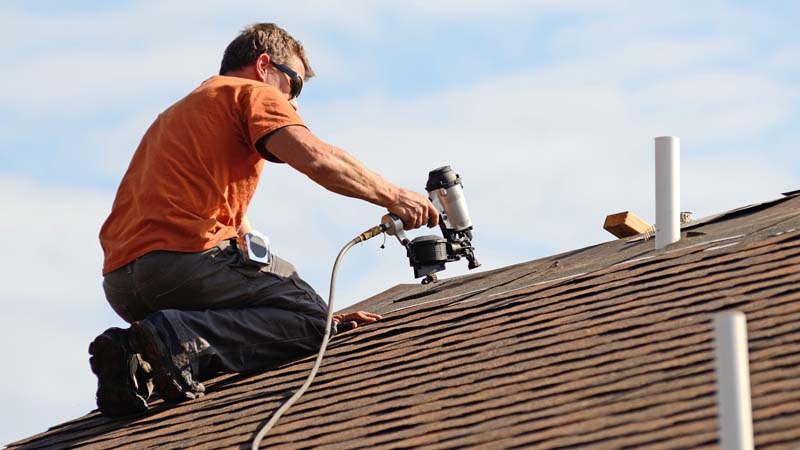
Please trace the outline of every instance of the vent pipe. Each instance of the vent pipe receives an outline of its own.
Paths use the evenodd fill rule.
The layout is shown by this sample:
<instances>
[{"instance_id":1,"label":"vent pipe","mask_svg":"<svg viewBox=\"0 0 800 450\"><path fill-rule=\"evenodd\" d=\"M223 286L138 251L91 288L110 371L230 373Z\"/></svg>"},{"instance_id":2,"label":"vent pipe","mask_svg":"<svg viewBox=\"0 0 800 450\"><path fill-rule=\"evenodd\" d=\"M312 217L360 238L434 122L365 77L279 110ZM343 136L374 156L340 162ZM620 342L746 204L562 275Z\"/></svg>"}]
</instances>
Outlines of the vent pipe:
<instances>
[{"instance_id":1,"label":"vent pipe","mask_svg":"<svg viewBox=\"0 0 800 450\"><path fill-rule=\"evenodd\" d=\"M680 142L679 137L666 136L655 138L656 194L656 219L655 248L660 249L680 240L680 169L679 164Z\"/></svg>"},{"instance_id":2,"label":"vent pipe","mask_svg":"<svg viewBox=\"0 0 800 450\"><path fill-rule=\"evenodd\" d=\"M717 314L713 321L714 334L715 366L717 382L717 398L720 432L720 442L722 450L754 450L753 436L748 347L745 315L741 312L733 311Z\"/></svg>"}]
</instances>

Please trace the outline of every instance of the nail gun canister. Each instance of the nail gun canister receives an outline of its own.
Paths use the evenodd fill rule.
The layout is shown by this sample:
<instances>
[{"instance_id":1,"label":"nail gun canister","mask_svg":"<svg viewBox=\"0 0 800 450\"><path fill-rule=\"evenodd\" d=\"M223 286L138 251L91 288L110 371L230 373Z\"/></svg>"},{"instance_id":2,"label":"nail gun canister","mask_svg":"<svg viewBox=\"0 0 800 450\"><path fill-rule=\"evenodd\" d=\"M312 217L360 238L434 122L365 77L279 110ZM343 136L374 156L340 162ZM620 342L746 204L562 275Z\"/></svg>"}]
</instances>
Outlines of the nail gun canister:
<instances>
[{"instance_id":1,"label":"nail gun canister","mask_svg":"<svg viewBox=\"0 0 800 450\"><path fill-rule=\"evenodd\" d=\"M437 207L442 214L448 228L458 232L473 228L463 191L463 186L461 177L453 171L450 166L444 166L429 172L429 177L426 186L426 190L432 203Z\"/></svg>"},{"instance_id":2,"label":"nail gun canister","mask_svg":"<svg viewBox=\"0 0 800 450\"><path fill-rule=\"evenodd\" d=\"M435 235L427 235L415 238L411 242L411 247L415 260L421 264L441 264L448 261L449 257L447 251L447 240Z\"/></svg>"}]
</instances>

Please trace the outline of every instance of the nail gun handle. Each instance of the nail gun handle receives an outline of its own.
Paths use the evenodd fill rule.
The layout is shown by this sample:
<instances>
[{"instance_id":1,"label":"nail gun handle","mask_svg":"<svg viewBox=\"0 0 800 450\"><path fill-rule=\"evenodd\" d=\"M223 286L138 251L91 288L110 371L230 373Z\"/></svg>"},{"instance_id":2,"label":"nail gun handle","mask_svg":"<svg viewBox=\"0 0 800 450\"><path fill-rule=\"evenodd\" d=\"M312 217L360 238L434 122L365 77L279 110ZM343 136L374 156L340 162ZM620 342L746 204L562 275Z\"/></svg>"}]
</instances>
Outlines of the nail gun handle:
<instances>
[{"instance_id":1,"label":"nail gun handle","mask_svg":"<svg viewBox=\"0 0 800 450\"><path fill-rule=\"evenodd\" d=\"M404 233L404 225L401 219L395 214L391 213L384 215L381 221L381 227L385 229L386 234L397 237L401 244L405 245L408 241Z\"/></svg>"}]
</instances>

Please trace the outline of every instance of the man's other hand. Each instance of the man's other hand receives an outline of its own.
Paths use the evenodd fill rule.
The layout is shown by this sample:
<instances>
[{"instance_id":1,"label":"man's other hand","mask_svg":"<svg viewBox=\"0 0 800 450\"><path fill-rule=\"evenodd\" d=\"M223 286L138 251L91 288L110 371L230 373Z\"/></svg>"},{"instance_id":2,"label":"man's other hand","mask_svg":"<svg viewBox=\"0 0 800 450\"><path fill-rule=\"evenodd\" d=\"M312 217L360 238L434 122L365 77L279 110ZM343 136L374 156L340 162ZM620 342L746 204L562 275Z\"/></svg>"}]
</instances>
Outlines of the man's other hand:
<instances>
[{"instance_id":1,"label":"man's other hand","mask_svg":"<svg viewBox=\"0 0 800 450\"><path fill-rule=\"evenodd\" d=\"M409 230L418 228L424 225L431 227L438 225L439 219L439 213L428 198L419 193L401 188L398 195L398 201L387 207L388 211L399 217L403 222L404 228Z\"/></svg>"},{"instance_id":2,"label":"man's other hand","mask_svg":"<svg viewBox=\"0 0 800 450\"><path fill-rule=\"evenodd\" d=\"M382 318L380 315L363 311L358 311L358 312L343 314L337 314L333 316L333 321L337 323L337 327L340 332L347 331L354 328L357 328L359 324L364 324L374 322Z\"/></svg>"}]
</instances>

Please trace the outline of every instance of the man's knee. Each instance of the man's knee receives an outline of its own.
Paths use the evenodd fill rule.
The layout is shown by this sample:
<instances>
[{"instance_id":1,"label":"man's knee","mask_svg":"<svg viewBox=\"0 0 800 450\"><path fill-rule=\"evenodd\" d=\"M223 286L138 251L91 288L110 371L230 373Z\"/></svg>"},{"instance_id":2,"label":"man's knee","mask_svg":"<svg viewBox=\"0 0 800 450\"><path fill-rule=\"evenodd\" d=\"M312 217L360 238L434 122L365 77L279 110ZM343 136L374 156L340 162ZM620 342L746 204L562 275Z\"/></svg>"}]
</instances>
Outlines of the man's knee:
<instances>
[{"instance_id":1,"label":"man's knee","mask_svg":"<svg viewBox=\"0 0 800 450\"><path fill-rule=\"evenodd\" d=\"M321 345L327 330L326 327L326 318L310 317L308 321L312 324L313 333L310 337L309 342L311 347L310 348L311 351L317 351ZM335 330L331 330L331 337L334 333L332 332Z\"/></svg>"}]
</instances>

